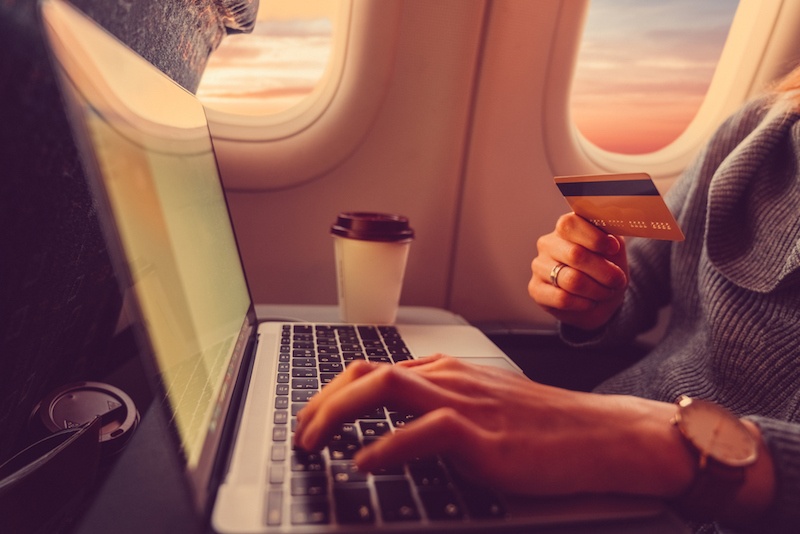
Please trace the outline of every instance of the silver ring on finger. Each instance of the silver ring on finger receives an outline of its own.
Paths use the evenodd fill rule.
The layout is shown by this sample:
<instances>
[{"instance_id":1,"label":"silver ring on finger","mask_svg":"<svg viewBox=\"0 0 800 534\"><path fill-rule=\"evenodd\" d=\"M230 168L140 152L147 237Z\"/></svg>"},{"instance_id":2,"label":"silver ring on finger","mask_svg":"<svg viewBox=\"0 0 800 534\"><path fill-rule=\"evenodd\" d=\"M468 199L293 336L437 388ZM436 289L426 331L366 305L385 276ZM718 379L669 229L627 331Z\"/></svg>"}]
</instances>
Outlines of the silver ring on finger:
<instances>
[{"instance_id":1,"label":"silver ring on finger","mask_svg":"<svg viewBox=\"0 0 800 534\"><path fill-rule=\"evenodd\" d=\"M549 275L551 284L556 288L560 288L558 281L558 276L560 272L566 265L559 262L552 268Z\"/></svg>"}]
</instances>

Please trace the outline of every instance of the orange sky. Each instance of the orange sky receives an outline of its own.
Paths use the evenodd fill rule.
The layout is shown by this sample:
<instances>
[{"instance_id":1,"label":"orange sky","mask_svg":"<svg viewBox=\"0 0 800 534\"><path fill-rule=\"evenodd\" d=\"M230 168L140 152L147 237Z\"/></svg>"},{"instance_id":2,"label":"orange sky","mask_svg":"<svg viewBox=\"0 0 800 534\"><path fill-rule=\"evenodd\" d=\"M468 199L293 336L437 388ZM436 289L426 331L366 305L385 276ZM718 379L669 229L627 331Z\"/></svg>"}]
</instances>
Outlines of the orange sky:
<instances>
[{"instance_id":1,"label":"orange sky","mask_svg":"<svg viewBox=\"0 0 800 534\"><path fill-rule=\"evenodd\" d=\"M573 84L571 108L574 122L583 135L603 149L624 153L646 153L665 147L682 132L694 116L704 97L718 61L738 0L670 0L592 0Z\"/></svg>"},{"instance_id":2,"label":"orange sky","mask_svg":"<svg viewBox=\"0 0 800 534\"><path fill-rule=\"evenodd\" d=\"M585 137L604 149L621 153L634 154L647 153L663 148L678 137L693 118L702 101L704 91L693 94L667 94L660 99L653 95L632 96L624 93L619 94L599 95L592 97L573 98L573 119L578 128Z\"/></svg>"},{"instance_id":3,"label":"orange sky","mask_svg":"<svg viewBox=\"0 0 800 534\"><path fill-rule=\"evenodd\" d=\"M336 7L337 2L333 0L292 0L287 2L271 0L261 0L259 4L259 19L270 18L283 20L301 18L313 19L328 16Z\"/></svg>"},{"instance_id":4,"label":"orange sky","mask_svg":"<svg viewBox=\"0 0 800 534\"><path fill-rule=\"evenodd\" d=\"M738 0L596 0L592 0L572 89L572 119L583 135L603 149L624 153L646 153L665 147L682 132L694 116L707 90L728 31ZM306 35L306 23L297 26L297 18L305 18L311 24L330 17L338 2L330 0L262 0L258 18L271 20L258 25L254 34L240 40L230 37L212 57L199 93L206 101L227 107L236 104L258 112L285 109L313 87L325 66L329 47L315 31ZM246 74L251 81L246 82L240 77Z\"/></svg>"}]
</instances>

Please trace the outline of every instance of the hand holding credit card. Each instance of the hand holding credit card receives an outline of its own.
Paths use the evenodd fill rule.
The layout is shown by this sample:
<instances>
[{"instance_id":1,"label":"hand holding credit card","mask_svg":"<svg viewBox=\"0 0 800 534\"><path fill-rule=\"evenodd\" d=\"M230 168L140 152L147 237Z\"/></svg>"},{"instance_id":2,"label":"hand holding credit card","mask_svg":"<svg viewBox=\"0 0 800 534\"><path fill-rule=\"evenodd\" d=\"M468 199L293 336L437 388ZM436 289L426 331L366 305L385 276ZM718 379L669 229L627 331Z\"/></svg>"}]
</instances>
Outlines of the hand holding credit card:
<instances>
[{"instance_id":1,"label":"hand holding credit card","mask_svg":"<svg viewBox=\"0 0 800 534\"><path fill-rule=\"evenodd\" d=\"M654 184L650 176L644 173L565 176L554 177L554 181L574 212L605 231L613 234L676 241L684 241L684 235Z\"/></svg>"}]
</instances>

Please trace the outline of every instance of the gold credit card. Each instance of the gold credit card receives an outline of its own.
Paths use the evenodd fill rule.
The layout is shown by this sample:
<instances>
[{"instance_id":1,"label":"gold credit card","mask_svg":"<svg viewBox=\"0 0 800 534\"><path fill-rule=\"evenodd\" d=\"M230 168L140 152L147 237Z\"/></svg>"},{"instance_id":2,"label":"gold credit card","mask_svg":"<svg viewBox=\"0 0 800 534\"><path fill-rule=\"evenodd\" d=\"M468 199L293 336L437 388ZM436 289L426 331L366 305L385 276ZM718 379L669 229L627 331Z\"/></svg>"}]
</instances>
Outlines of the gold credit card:
<instances>
[{"instance_id":1,"label":"gold credit card","mask_svg":"<svg viewBox=\"0 0 800 534\"><path fill-rule=\"evenodd\" d=\"M554 181L574 212L605 231L612 234L678 241L684 240L684 235L654 184L650 176L644 173L565 176L554 177Z\"/></svg>"}]
</instances>

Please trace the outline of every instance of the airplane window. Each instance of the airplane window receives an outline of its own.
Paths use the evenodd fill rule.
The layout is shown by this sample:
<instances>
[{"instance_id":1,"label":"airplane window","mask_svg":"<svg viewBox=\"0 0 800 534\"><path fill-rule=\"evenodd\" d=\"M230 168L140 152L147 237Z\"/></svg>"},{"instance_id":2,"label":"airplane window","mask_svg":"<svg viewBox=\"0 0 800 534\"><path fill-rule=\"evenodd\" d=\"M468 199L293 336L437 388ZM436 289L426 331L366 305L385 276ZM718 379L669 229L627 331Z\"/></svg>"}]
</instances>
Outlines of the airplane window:
<instances>
[{"instance_id":1,"label":"airplane window","mask_svg":"<svg viewBox=\"0 0 800 534\"><path fill-rule=\"evenodd\" d=\"M572 87L571 108L574 124L587 140L604 150L624 154L645 154L666 147L682 133L693 119L704 99L722 51L738 4L738 0L676 0L669 2L658 0L592 0L590 6Z\"/></svg>"},{"instance_id":2,"label":"airplane window","mask_svg":"<svg viewBox=\"0 0 800 534\"><path fill-rule=\"evenodd\" d=\"M252 34L234 35L227 36L211 56L196 94L205 105L221 111L243 115L274 115L294 107L307 98L324 80L330 61L336 27L337 13L340 3L327 0L261 0L257 21Z\"/></svg>"}]
</instances>

